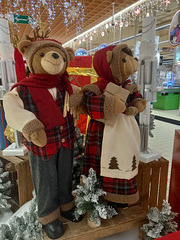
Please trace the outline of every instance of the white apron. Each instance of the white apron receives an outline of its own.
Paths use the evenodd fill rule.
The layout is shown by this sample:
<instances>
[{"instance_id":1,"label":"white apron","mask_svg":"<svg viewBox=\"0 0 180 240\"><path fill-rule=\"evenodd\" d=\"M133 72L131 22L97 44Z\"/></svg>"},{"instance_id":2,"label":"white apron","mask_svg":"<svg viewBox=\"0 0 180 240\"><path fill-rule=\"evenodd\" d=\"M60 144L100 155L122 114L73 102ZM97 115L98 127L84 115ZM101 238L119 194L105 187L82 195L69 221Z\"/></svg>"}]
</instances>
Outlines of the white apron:
<instances>
[{"instance_id":1,"label":"white apron","mask_svg":"<svg viewBox=\"0 0 180 240\"><path fill-rule=\"evenodd\" d=\"M105 124L103 138L102 146L101 163L101 176L113 178L124 179L130 179L137 175L138 171L139 158L140 152L140 134L139 127L134 117L135 116L130 116L123 114L119 114L116 119L113 125L114 126Z\"/></svg>"}]
</instances>

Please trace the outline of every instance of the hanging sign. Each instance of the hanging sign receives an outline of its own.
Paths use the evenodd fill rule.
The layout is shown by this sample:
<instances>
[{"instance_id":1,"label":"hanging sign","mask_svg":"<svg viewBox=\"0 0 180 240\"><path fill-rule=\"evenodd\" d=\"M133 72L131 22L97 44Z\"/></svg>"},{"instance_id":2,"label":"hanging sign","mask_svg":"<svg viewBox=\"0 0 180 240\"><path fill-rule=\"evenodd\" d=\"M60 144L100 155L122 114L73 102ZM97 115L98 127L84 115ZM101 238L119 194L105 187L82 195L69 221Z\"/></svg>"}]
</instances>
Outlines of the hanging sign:
<instances>
[{"instance_id":1,"label":"hanging sign","mask_svg":"<svg viewBox=\"0 0 180 240\"><path fill-rule=\"evenodd\" d=\"M172 46L176 46L180 44L180 8L175 14L172 19L170 26L169 33L169 41L171 45Z\"/></svg>"},{"instance_id":2,"label":"hanging sign","mask_svg":"<svg viewBox=\"0 0 180 240\"><path fill-rule=\"evenodd\" d=\"M88 56L88 54L87 50L83 48L80 48L75 51L75 56Z\"/></svg>"},{"instance_id":3,"label":"hanging sign","mask_svg":"<svg viewBox=\"0 0 180 240\"><path fill-rule=\"evenodd\" d=\"M14 23L29 24L33 22L33 18L31 16L27 16L23 15L14 14Z\"/></svg>"}]
</instances>

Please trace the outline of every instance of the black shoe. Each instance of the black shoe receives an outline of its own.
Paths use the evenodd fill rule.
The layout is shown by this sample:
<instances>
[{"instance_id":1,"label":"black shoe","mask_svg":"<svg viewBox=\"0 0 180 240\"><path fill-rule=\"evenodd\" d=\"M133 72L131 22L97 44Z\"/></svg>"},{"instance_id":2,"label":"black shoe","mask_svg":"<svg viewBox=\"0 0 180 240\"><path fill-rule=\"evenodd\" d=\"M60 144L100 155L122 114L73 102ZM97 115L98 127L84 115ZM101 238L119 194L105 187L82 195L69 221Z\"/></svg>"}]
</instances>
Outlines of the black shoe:
<instances>
[{"instance_id":1,"label":"black shoe","mask_svg":"<svg viewBox=\"0 0 180 240\"><path fill-rule=\"evenodd\" d=\"M58 219L46 225L43 225L42 227L45 232L50 239L57 239L61 237L64 234L64 230L63 225Z\"/></svg>"},{"instance_id":2,"label":"black shoe","mask_svg":"<svg viewBox=\"0 0 180 240\"><path fill-rule=\"evenodd\" d=\"M78 219L78 221L75 217L74 212L76 208L77 207L73 207L71 210L67 211L61 211L61 216L66 219L71 221L72 222L80 222L81 221L83 217L81 215Z\"/></svg>"},{"instance_id":3,"label":"black shoe","mask_svg":"<svg viewBox=\"0 0 180 240\"><path fill-rule=\"evenodd\" d=\"M127 208L128 206L128 204L126 203L117 203L117 207L120 208Z\"/></svg>"}]
</instances>

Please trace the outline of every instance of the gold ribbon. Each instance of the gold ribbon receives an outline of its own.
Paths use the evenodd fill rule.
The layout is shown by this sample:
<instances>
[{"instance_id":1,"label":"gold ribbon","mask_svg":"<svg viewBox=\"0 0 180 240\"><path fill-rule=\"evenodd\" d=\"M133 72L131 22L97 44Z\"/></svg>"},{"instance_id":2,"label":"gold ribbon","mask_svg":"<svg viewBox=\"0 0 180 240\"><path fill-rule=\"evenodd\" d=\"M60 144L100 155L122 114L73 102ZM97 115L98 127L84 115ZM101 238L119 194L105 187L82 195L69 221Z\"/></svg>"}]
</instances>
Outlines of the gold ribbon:
<instances>
[{"instance_id":1,"label":"gold ribbon","mask_svg":"<svg viewBox=\"0 0 180 240\"><path fill-rule=\"evenodd\" d=\"M68 67L67 71L69 75L87 76L90 76L91 78L91 83L97 82L98 75L97 74L95 70L93 69L95 68L88 68L72 67ZM89 115L87 121L86 129L87 131L88 124L90 120L90 119Z\"/></svg>"},{"instance_id":2,"label":"gold ribbon","mask_svg":"<svg viewBox=\"0 0 180 240\"><path fill-rule=\"evenodd\" d=\"M14 129L9 127L7 124L5 131L4 130L4 134L11 143L15 142L14 131Z\"/></svg>"},{"instance_id":3,"label":"gold ribbon","mask_svg":"<svg viewBox=\"0 0 180 240\"><path fill-rule=\"evenodd\" d=\"M67 71L69 75L73 75L84 76L90 76L91 78L91 83L93 83L97 81L97 78L98 76L94 69L95 68L86 68L72 67L68 67Z\"/></svg>"}]
</instances>

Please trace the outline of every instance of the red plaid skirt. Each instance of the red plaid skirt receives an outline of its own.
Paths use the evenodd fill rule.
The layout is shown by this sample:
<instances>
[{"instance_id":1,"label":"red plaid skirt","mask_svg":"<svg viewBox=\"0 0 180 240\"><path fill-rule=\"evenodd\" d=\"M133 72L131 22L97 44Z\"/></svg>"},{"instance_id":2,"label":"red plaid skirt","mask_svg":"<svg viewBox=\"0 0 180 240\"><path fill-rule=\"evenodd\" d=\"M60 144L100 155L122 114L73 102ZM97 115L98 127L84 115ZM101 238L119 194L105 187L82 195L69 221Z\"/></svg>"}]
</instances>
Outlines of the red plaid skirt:
<instances>
[{"instance_id":1,"label":"red plaid skirt","mask_svg":"<svg viewBox=\"0 0 180 240\"><path fill-rule=\"evenodd\" d=\"M88 128L86 138L85 153L83 166L82 173L83 174L87 176L88 174L89 169L92 168L96 171L97 176L100 177L100 163L102 144L104 125L104 124L95 120L91 119ZM124 195L131 195L137 193L137 186L136 177L133 178L129 180L125 179L110 178L106 177L101 177L102 182L102 186L104 190L104 191L115 194Z\"/></svg>"}]
</instances>

